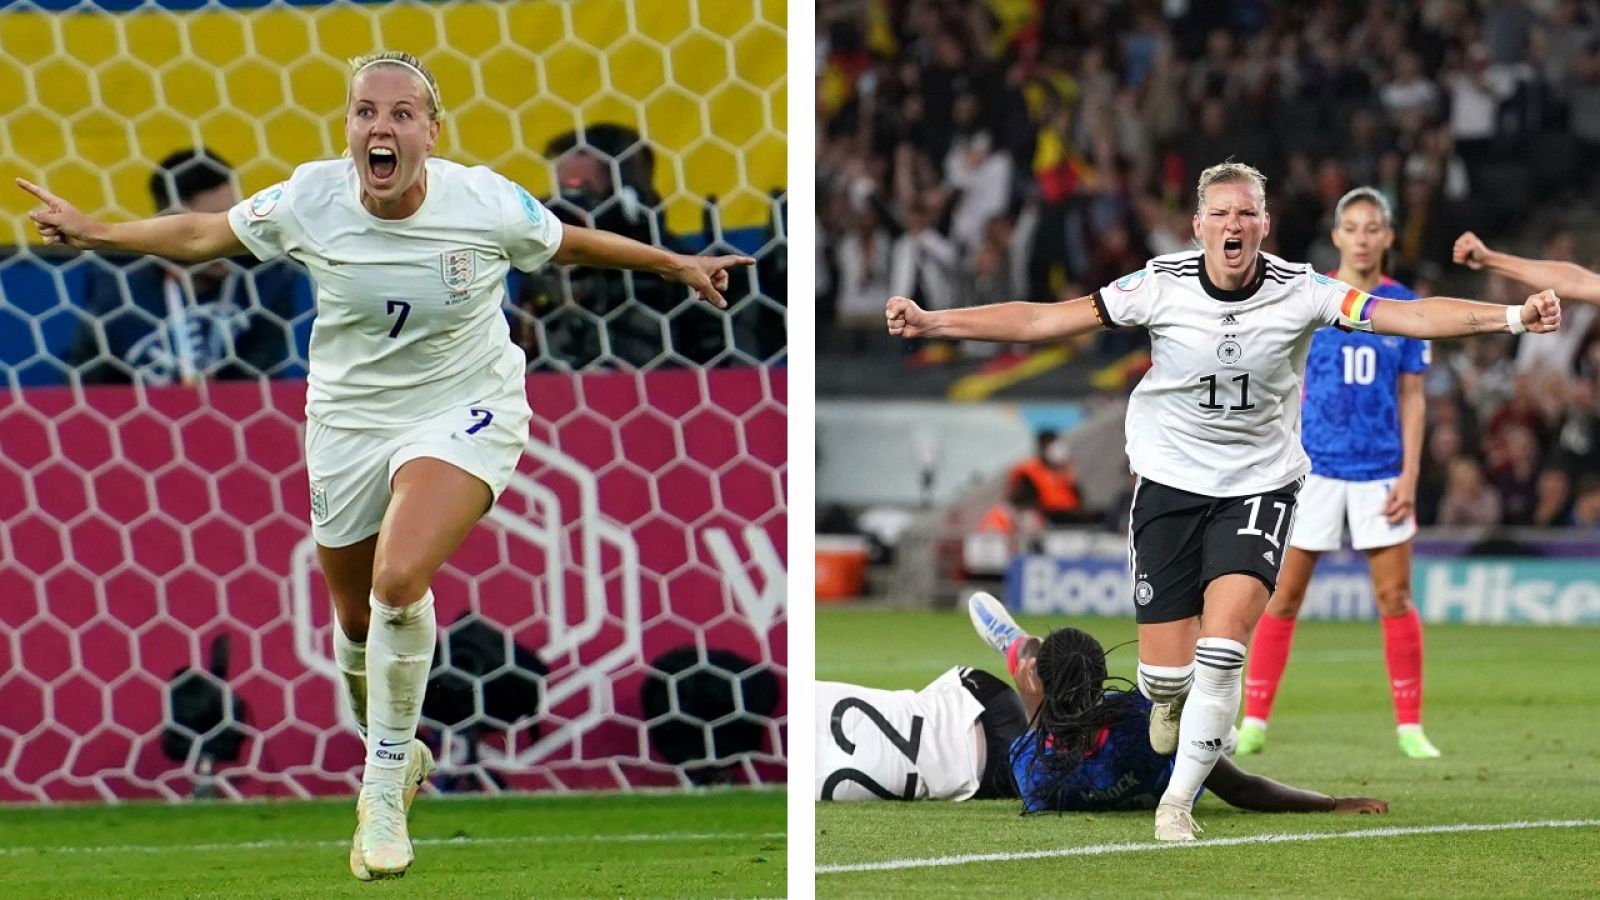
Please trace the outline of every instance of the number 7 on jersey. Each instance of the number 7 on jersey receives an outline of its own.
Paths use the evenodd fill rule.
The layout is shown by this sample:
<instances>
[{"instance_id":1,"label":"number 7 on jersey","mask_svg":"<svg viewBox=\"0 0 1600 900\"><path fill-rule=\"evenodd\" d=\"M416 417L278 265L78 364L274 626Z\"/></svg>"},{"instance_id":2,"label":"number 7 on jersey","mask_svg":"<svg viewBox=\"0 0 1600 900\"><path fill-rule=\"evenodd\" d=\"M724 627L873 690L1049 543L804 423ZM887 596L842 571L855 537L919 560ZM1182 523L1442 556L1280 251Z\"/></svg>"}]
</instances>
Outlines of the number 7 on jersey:
<instances>
[{"instance_id":1,"label":"number 7 on jersey","mask_svg":"<svg viewBox=\"0 0 1600 900\"><path fill-rule=\"evenodd\" d=\"M388 335L391 339L396 338L404 326L412 305L407 302L399 300L388 300L387 305L387 313L391 315L395 314L398 308L398 316Z\"/></svg>"}]
</instances>

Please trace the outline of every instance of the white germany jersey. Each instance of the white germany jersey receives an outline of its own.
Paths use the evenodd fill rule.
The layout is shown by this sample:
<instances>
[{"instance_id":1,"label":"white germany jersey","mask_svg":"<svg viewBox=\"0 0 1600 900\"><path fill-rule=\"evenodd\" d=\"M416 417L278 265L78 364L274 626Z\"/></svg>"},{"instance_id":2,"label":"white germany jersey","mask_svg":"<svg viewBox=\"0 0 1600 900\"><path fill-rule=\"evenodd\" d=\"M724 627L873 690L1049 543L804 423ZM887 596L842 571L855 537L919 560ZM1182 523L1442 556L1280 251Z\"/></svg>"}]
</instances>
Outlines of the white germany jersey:
<instances>
[{"instance_id":1,"label":"white germany jersey","mask_svg":"<svg viewBox=\"0 0 1600 900\"><path fill-rule=\"evenodd\" d=\"M816 764L815 793L816 800L965 800L979 789L982 773L978 768L973 727L984 707L961 683L959 667L948 670L921 691L872 689L844 683L819 681L815 685Z\"/></svg>"},{"instance_id":2,"label":"white germany jersey","mask_svg":"<svg viewBox=\"0 0 1600 900\"><path fill-rule=\"evenodd\" d=\"M1151 335L1152 364L1130 397L1126 421L1127 452L1132 470L1144 478L1171 487L1213 497L1246 496L1281 487L1309 471L1310 465L1300 441L1300 407L1306 358L1314 331L1330 324L1368 331L1363 314L1370 296L1348 285L1272 255L1261 252L1255 280L1235 291L1223 291L1206 277L1201 250L1157 256L1145 267L1095 292L1095 312L1105 326L1144 326Z\"/></svg>"},{"instance_id":3,"label":"white germany jersey","mask_svg":"<svg viewBox=\"0 0 1600 900\"><path fill-rule=\"evenodd\" d=\"M523 396L524 353L512 342L503 309L508 268L531 270L547 262L561 245L560 221L523 189L491 170L432 158L426 162L427 194L420 208L406 220L381 220L362 207L358 175L350 159L301 164L288 180L263 190L229 210L229 222L242 243L262 261L286 255L305 265L316 288L316 313L310 344L307 415L325 424L351 429L384 428L418 422L456 407L511 393Z\"/></svg>"}]
</instances>

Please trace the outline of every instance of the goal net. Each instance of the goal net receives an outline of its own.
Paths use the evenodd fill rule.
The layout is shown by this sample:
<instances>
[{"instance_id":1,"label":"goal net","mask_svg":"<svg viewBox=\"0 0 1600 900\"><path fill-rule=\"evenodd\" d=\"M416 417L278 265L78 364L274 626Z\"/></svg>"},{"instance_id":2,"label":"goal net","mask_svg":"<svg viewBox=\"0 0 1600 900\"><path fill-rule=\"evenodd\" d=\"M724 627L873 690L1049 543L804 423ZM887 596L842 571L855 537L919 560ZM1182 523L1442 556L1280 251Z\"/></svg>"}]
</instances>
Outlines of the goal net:
<instances>
[{"instance_id":1,"label":"goal net","mask_svg":"<svg viewBox=\"0 0 1600 900\"><path fill-rule=\"evenodd\" d=\"M388 3L243 0L39 0L0 7L0 94L17 101L0 120L0 144L16 172L103 218L143 217L197 189L235 198L284 179L297 163L340 154L347 58L385 48L413 51L437 74L447 111L437 155L497 168L563 216L683 250L750 253L759 264L734 276L725 314L649 278L558 268L511 280L507 314L528 357L534 433L510 489L434 581L441 638L424 707L423 734L440 753L444 789L496 791L782 782L786 758L785 457L785 3L756 0ZM23 216L31 199L7 186L0 199L12 232L0 255L0 702L0 801L323 795L355 789L363 756L331 660L331 610L309 534L310 501L303 460L305 343L313 313L304 273L237 260L197 269L42 247Z\"/></svg>"}]
</instances>

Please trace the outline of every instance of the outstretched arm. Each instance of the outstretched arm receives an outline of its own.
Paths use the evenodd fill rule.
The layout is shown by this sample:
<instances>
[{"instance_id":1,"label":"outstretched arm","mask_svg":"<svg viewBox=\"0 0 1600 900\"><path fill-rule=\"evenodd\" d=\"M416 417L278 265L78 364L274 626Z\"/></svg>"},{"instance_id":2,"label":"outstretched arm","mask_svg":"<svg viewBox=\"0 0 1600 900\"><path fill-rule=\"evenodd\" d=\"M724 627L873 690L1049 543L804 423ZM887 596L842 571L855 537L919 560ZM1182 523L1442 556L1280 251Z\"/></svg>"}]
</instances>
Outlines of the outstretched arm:
<instances>
[{"instance_id":1,"label":"outstretched arm","mask_svg":"<svg viewBox=\"0 0 1600 900\"><path fill-rule=\"evenodd\" d=\"M1485 268L1531 286L1553 289L1562 298L1600 304L1600 275L1574 263L1563 261L1530 259L1492 250L1472 231L1463 233L1456 241L1452 253L1453 261L1475 270Z\"/></svg>"},{"instance_id":2,"label":"outstretched arm","mask_svg":"<svg viewBox=\"0 0 1600 900\"><path fill-rule=\"evenodd\" d=\"M1282 784L1266 777L1245 772L1226 756L1219 758L1215 767L1204 783L1218 798L1240 809L1268 813L1301 812L1388 813L1388 804L1385 800L1362 797L1335 797Z\"/></svg>"},{"instance_id":3,"label":"outstretched arm","mask_svg":"<svg viewBox=\"0 0 1600 900\"><path fill-rule=\"evenodd\" d=\"M1030 343L1056 340L1089 331L1099 326L1091 297L1052 303L1011 302L985 306L932 312L924 310L913 301L903 297L893 297L885 304L889 334L910 338L920 337Z\"/></svg>"},{"instance_id":4,"label":"outstretched arm","mask_svg":"<svg viewBox=\"0 0 1600 900\"><path fill-rule=\"evenodd\" d=\"M1554 332L1560 325L1560 302L1554 291L1546 290L1531 296L1519 307L1442 297L1433 297L1407 302L1377 299L1369 316L1372 329L1376 333L1426 339L1461 337L1487 333ZM1513 329L1512 322L1520 322L1521 329Z\"/></svg>"},{"instance_id":5,"label":"outstretched arm","mask_svg":"<svg viewBox=\"0 0 1600 900\"><path fill-rule=\"evenodd\" d=\"M103 223L84 214L71 204L42 187L18 177L17 185L41 201L43 207L27 213L47 244L63 244L79 249L119 251L154 255L181 262L196 262L244 254L248 252L233 231L226 213L186 213L118 223Z\"/></svg>"},{"instance_id":6,"label":"outstretched arm","mask_svg":"<svg viewBox=\"0 0 1600 900\"><path fill-rule=\"evenodd\" d=\"M727 289L731 267L752 265L756 260L743 256L693 256L678 254L607 231L568 225L563 227L561 245L552 258L557 264L626 269L649 272L686 285L719 309L728 306L720 291Z\"/></svg>"}]
</instances>

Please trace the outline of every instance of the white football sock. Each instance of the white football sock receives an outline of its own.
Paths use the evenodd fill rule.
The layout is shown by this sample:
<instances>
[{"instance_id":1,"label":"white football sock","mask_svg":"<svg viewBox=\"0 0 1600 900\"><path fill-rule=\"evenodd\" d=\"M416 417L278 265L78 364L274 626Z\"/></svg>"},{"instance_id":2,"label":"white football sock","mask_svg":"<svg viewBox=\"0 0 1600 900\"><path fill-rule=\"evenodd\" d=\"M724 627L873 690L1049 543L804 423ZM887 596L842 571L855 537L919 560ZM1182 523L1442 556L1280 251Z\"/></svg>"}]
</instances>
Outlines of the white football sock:
<instances>
[{"instance_id":1,"label":"white football sock","mask_svg":"<svg viewBox=\"0 0 1600 900\"><path fill-rule=\"evenodd\" d=\"M367 725L367 689L366 644L352 641L345 633L339 622L335 620L333 627L333 656L342 677L345 697L361 735L365 740Z\"/></svg>"},{"instance_id":2,"label":"white football sock","mask_svg":"<svg viewBox=\"0 0 1600 900\"><path fill-rule=\"evenodd\" d=\"M1137 670L1137 680L1140 691L1154 703L1164 703L1171 702L1189 693L1193 681L1195 668L1193 663L1183 666L1158 666L1139 662Z\"/></svg>"},{"instance_id":3,"label":"white football sock","mask_svg":"<svg viewBox=\"0 0 1600 900\"><path fill-rule=\"evenodd\" d=\"M1197 643L1193 686L1182 712L1174 770L1161 803L1181 805L1185 809L1192 808L1196 795L1216 764L1239 709L1242 697L1242 673L1246 649L1244 645L1226 638L1202 637Z\"/></svg>"},{"instance_id":4,"label":"white football sock","mask_svg":"<svg viewBox=\"0 0 1600 900\"><path fill-rule=\"evenodd\" d=\"M436 627L431 589L415 603L399 608L384 605L374 595L370 600L372 614L368 637L368 750L362 785L386 783L399 785L403 779L410 742L415 736L435 645Z\"/></svg>"}]
</instances>

